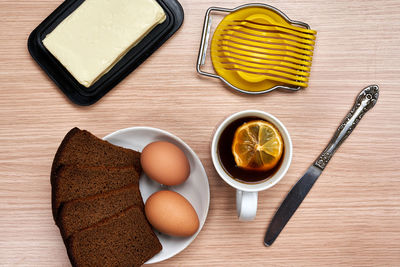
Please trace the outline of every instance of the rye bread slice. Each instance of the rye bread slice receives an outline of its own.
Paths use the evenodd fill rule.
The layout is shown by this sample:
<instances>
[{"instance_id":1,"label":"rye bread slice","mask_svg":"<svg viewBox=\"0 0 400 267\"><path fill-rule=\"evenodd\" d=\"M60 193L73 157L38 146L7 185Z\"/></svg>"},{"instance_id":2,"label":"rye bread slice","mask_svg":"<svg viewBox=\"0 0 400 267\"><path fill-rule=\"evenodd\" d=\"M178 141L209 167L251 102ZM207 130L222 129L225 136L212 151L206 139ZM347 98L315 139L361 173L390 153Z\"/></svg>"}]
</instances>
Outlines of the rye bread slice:
<instances>
[{"instance_id":1,"label":"rye bread slice","mask_svg":"<svg viewBox=\"0 0 400 267\"><path fill-rule=\"evenodd\" d=\"M68 132L61 143L55 155L52 166L51 177L51 184L54 185L58 168L63 165L90 166L118 167L133 166L135 167L137 172L141 173L140 157L140 153L133 150L120 147L112 144L97 137L85 130L80 130L79 128L75 127Z\"/></svg>"},{"instance_id":2,"label":"rye bread slice","mask_svg":"<svg viewBox=\"0 0 400 267\"><path fill-rule=\"evenodd\" d=\"M61 203L76 199L83 198L106 192L124 187L130 184L138 185L139 181L139 175L133 166L118 168L92 167L77 167L73 165L66 166L62 166L57 170L55 184L53 185L52 200L53 215L55 220L57 221L58 214Z\"/></svg>"},{"instance_id":3,"label":"rye bread slice","mask_svg":"<svg viewBox=\"0 0 400 267\"><path fill-rule=\"evenodd\" d=\"M58 222L63 238L66 239L74 233L88 227L116 214L121 212L129 207L133 205L138 207L143 211L144 206L143 200L137 184L132 184L120 189L115 190L85 198L69 201L61 204L58 215Z\"/></svg>"},{"instance_id":4,"label":"rye bread slice","mask_svg":"<svg viewBox=\"0 0 400 267\"><path fill-rule=\"evenodd\" d=\"M140 266L149 259L159 252L163 248L150 226L140 208L133 206L118 214L95 225L75 233L67 241L67 248L69 257L73 266L106 266L110 267L117 266Z\"/></svg>"}]
</instances>

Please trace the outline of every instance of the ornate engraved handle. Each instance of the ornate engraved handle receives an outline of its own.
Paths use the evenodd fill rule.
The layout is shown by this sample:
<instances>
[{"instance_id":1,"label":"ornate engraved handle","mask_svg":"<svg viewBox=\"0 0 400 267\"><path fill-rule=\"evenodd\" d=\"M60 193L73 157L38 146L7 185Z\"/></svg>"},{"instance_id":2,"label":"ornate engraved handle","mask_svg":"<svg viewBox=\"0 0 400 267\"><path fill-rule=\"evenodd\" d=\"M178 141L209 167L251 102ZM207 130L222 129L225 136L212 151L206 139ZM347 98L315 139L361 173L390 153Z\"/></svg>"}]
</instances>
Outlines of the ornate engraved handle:
<instances>
[{"instance_id":1,"label":"ornate engraved handle","mask_svg":"<svg viewBox=\"0 0 400 267\"><path fill-rule=\"evenodd\" d=\"M323 170L324 169L335 152L344 141L350 134L367 111L371 109L376 103L378 99L379 95L379 89L378 85L370 85L362 90L356 99L355 103L348 115L344 119L338 128L328 145L315 162L314 165L318 167Z\"/></svg>"}]
</instances>

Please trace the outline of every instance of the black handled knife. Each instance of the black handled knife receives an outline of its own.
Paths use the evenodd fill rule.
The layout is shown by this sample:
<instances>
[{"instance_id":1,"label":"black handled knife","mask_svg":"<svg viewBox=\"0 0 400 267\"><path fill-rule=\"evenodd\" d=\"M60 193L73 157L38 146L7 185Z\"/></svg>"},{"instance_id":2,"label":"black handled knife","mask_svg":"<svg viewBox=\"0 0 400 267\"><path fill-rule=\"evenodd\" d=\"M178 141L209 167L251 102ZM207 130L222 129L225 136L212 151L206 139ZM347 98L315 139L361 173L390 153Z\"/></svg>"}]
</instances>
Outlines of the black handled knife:
<instances>
[{"instance_id":1,"label":"black handled knife","mask_svg":"<svg viewBox=\"0 0 400 267\"><path fill-rule=\"evenodd\" d=\"M335 152L344 141L350 134L367 111L371 109L377 102L379 95L379 87L376 85L370 85L362 90L356 99L355 103L351 110L341 123L328 145L313 164L309 168L303 176L295 185L284 200L270 223L264 239L264 244L267 246L271 246L294 213L300 205L324 169Z\"/></svg>"}]
</instances>

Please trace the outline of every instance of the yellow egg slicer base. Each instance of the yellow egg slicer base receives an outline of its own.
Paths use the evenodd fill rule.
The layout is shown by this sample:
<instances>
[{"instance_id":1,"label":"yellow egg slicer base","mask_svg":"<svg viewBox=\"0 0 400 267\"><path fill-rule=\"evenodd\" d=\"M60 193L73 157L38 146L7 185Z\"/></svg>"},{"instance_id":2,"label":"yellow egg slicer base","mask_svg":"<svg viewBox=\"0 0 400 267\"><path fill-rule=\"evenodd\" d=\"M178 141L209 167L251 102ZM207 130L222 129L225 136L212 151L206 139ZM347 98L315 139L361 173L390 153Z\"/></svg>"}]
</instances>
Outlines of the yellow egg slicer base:
<instances>
[{"instance_id":1,"label":"yellow egg slicer base","mask_svg":"<svg viewBox=\"0 0 400 267\"><path fill-rule=\"evenodd\" d=\"M308 24L290 19L281 11L271 6L263 4L246 4L233 9L214 7L209 8L206 13L197 65L197 70L199 74L206 76L220 79L232 88L238 91L251 94L259 94L269 92L276 89L284 89L294 91L307 87L315 42L316 31L310 29ZM210 52L212 64L216 73L206 72L200 69L205 63L206 54L210 39L211 17L211 12L225 12L230 14L225 16L214 31L210 46Z\"/></svg>"}]
</instances>

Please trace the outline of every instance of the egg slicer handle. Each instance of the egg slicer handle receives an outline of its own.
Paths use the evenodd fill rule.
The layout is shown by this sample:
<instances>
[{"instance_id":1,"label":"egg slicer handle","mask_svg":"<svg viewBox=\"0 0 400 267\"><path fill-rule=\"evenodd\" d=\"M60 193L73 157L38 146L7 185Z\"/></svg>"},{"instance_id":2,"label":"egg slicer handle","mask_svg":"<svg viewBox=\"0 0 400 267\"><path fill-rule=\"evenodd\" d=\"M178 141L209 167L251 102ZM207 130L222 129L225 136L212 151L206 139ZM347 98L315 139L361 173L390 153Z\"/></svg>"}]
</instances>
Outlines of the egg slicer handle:
<instances>
[{"instance_id":1,"label":"egg slicer handle","mask_svg":"<svg viewBox=\"0 0 400 267\"><path fill-rule=\"evenodd\" d=\"M205 76L221 79L223 79L222 77L216 74L207 72L201 70L201 66L205 64L206 57L207 53L207 50L210 39L210 37L212 21L211 13L214 11L221 12L225 12L229 13L233 11L232 9L223 8L217 7L210 7L207 11L205 16L202 33L201 41L200 46L196 68L198 73Z\"/></svg>"}]
</instances>

